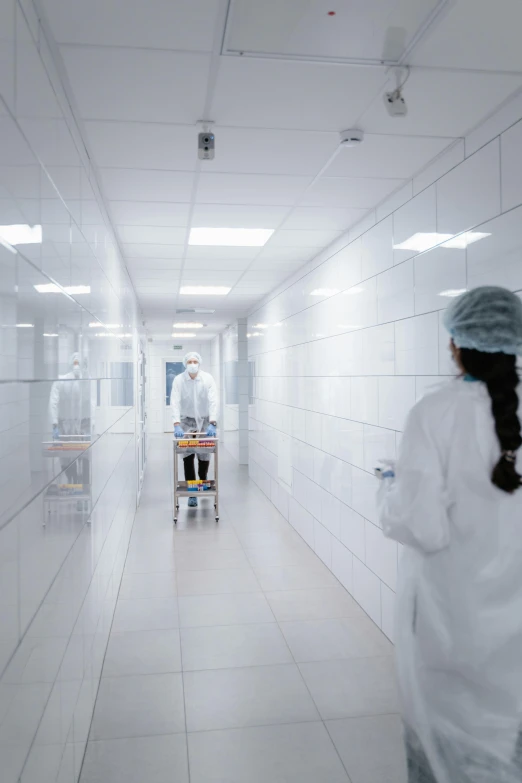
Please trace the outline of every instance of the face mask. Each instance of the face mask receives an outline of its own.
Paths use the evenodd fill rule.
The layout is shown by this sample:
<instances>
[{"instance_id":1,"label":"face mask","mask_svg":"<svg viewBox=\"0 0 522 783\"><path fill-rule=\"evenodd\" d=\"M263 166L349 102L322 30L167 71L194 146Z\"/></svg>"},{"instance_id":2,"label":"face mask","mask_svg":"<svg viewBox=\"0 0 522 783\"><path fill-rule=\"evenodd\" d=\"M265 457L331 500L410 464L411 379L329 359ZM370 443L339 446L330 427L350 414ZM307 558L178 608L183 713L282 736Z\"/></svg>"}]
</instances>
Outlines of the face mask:
<instances>
[{"instance_id":1,"label":"face mask","mask_svg":"<svg viewBox=\"0 0 522 783\"><path fill-rule=\"evenodd\" d=\"M192 363L187 364L187 369L190 374L194 375L198 373L199 369L199 363L194 363L190 362Z\"/></svg>"},{"instance_id":2,"label":"face mask","mask_svg":"<svg viewBox=\"0 0 522 783\"><path fill-rule=\"evenodd\" d=\"M80 367L78 366L73 366L73 373L75 378L79 378L80 376Z\"/></svg>"}]
</instances>

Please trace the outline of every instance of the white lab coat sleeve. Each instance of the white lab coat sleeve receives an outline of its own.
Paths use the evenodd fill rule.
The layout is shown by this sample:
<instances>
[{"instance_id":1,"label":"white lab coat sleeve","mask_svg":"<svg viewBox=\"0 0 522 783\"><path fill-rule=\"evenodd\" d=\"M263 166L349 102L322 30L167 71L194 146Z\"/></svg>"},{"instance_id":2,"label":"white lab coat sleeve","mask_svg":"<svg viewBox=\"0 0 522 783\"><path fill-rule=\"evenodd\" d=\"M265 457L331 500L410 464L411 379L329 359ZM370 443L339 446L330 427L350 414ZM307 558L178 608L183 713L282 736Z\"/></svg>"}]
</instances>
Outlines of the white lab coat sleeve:
<instances>
[{"instance_id":1,"label":"white lab coat sleeve","mask_svg":"<svg viewBox=\"0 0 522 783\"><path fill-rule=\"evenodd\" d=\"M400 455L396 466L394 479L383 479L378 494L378 508L383 531L386 536L426 554L440 551L449 545L449 534L448 502L441 459L437 446L428 426L431 411L423 406L416 406L411 412L406 425L401 444Z\"/></svg>"},{"instance_id":2,"label":"white lab coat sleeve","mask_svg":"<svg viewBox=\"0 0 522 783\"><path fill-rule=\"evenodd\" d=\"M60 389L60 381L56 381L52 384L49 403L49 413L51 420L52 425L58 424L59 418L59 411Z\"/></svg>"},{"instance_id":3,"label":"white lab coat sleeve","mask_svg":"<svg viewBox=\"0 0 522 783\"><path fill-rule=\"evenodd\" d=\"M172 384L171 391L170 404L173 424L179 423L181 419L180 407L181 403L181 383L182 375L177 375Z\"/></svg>"},{"instance_id":4,"label":"white lab coat sleeve","mask_svg":"<svg viewBox=\"0 0 522 783\"><path fill-rule=\"evenodd\" d=\"M213 377L209 376L208 396L209 412L209 421L213 422L217 422L218 418L218 402L217 387Z\"/></svg>"}]
</instances>

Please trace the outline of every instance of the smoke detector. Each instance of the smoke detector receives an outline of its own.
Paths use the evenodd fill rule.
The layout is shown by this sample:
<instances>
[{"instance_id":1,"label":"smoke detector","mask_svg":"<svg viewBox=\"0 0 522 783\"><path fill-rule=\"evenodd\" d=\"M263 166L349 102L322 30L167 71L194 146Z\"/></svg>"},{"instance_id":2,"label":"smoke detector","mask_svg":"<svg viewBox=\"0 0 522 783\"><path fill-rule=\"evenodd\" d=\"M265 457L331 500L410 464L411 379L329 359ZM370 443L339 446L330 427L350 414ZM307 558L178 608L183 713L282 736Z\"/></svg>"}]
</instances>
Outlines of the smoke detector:
<instances>
[{"instance_id":1,"label":"smoke detector","mask_svg":"<svg viewBox=\"0 0 522 783\"><path fill-rule=\"evenodd\" d=\"M364 139L364 131L357 129L349 129L341 131L339 135L340 141L340 145L344 147L353 147L358 146L363 143Z\"/></svg>"}]
</instances>

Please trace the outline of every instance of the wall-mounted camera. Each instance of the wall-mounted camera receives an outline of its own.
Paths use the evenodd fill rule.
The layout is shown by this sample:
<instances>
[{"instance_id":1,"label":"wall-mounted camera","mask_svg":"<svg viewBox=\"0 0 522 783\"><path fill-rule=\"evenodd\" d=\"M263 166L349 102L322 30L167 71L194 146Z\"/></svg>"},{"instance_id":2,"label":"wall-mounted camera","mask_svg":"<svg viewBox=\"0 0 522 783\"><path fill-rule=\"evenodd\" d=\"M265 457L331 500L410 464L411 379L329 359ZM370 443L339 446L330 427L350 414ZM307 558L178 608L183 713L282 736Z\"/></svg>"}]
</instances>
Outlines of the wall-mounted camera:
<instances>
[{"instance_id":1,"label":"wall-mounted camera","mask_svg":"<svg viewBox=\"0 0 522 783\"><path fill-rule=\"evenodd\" d=\"M212 129L211 123L201 123L202 129L198 134L198 158L201 160L213 160L215 156L215 135Z\"/></svg>"}]
</instances>

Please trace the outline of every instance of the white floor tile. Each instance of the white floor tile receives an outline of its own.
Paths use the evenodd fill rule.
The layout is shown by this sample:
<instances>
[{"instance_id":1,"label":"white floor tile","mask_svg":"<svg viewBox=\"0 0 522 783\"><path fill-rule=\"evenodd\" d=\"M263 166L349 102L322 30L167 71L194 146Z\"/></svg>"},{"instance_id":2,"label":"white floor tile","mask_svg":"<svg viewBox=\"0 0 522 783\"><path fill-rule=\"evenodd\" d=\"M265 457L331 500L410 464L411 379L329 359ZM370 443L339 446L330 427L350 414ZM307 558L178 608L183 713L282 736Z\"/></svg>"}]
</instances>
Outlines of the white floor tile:
<instances>
[{"instance_id":1,"label":"white floor tile","mask_svg":"<svg viewBox=\"0 0 522 783\"><path fill-rule=\"evenodd\" d=\"M153 630L149 631L138 631L122 633L112 633L105 658L103 673L103 677L113 677L133 675L172 673L181 671L180 635L178 630Z\"/></svg>"},{"instance_id":2,"label":"white floor tile","mask_svg":"<svg viewBox=\"0 0 522 783\"><path fill-rule=\"evenodd\" d=\"M159 572L157 573L129 573L124 575L121 584L119 595L119 600L136 599L166 599L176 595L176 580L174 572Z\"/></svg>"},{"instance_id":3,"label":"white floor tile","mask_svg":"<svg viewBox=\"0 0 522 783\"><path fill-rule=\"evenodd\" d=\"M352 783L375 783L380 780L389 783L404 783L407 778L406 764L403 740L402 723L398 715L379 716L331 721L327 722L327 728L346 768Z\"/></svg>"},{"instance_id":4,"label":"white floor tile","mask_svg":"<svg viewBox=\"0 0 522 783\"><path fill-rule=\"evenodd\" d=\"M284 638L276 623L214 627L204 628L186 628L181 630L182 660L184 671L271 665L292 662L292 657Z\"/></svg>"},{"instance_id":5,"label":"white floor tile","mask_svg":"<svg viewBox=\"0 0 522 783\"><path fill-rule=\"evenodd\" d=\"M80 783L174 783L189 783L186 740L185 735L172 735L89 742L81 777Z\"/></svg>"},{"instance_id":6,"label":"white floor tile","mask_svg":"<svg viewBox=\"0 0 522 783\"><path fill-rule=\"evenodd\" d=\"M178 622L177 599L174 597L161 599L144 599L122 600L118 601L114 618L113 629L114 633L143 630L160 630L178 628Z\"/></svg>"},{"instance_id":7,"label":"white floor tile","mask_svg":"<svg viewBox=\"0 0 522 783\"><path fill-rule=\"evenodd\" d=\"M107 739L139 737L161 734L171 734L185 731L185 717L184 712L182 679L180 674L163 674L159 675L134 676L102 679L97 699L91 734L91 739Z\"/></svg>"},{"instance_id":8,"label":"white floor tile","mask_svg":"<svg viewBox=\"0 0 522 783\"><path fill-rule=\"evenodd\" d=\"M300 673L294 663L289 665L269 666L185 673L184 680L188 731L205 731L218 729L312 721L317 721L319 716Z\"/></svg>"},{"instance_id":9,"label":"white floor tile","mask_svg":"<svg viewBox=\"0 0 522 783\"><path fill-rule=\"evenodd\" d=\"M264 783L268 781L282 783L350 783L332 743L323 725L319 723L312 723L188 734L191 783Z\"/></svg>"},{"instance_id":10,"label":"white floor tile","mask_svg":"<svg viewBox=\"0 0 522 783\"><path fill-rule=\"evenodd\" d=\"M362 610L348 594L345 589L339 585L335 587L312 590L293 590L273 592L267 592L266 597L276 618L280 622L307 620L327 619L341 617L355 617L364 615Z\"/></svg>"},{"instance_id":11,"label":"white floor tile","mask_svg":"<svg viewBox=\"0 0 522 783\"><path fill-rule=\"evenodd\" d=\"M234 569L230 570L190 571L181 571L178 575L178 596L243 593L259 592L260 585L251 569Z\"/></svg>"},{"instance_id":12,"label":"white floor tile","mask_svg":"<svg viewBox=\"0 0 522 783\"><path fill-rule=\"evenodd\" d=\"M282 623L281 628L294 657L297 662L334 660L338 659L359 658L392 654L392 646L383 634L368 618L360 617Z\"/></svg>"},{"instance_id":13,"label":"white floor tile","mask_svg":"<svg viewBox=\"0 0 522 783\"><path fill-rule=\"evenodd\" d=\"M223 625L234 625L256 623L274 622L274 616L264 595L259 591L258 593L245 593L180 597L178 601L181 628Z\"/></svg>"}]
</instances>

